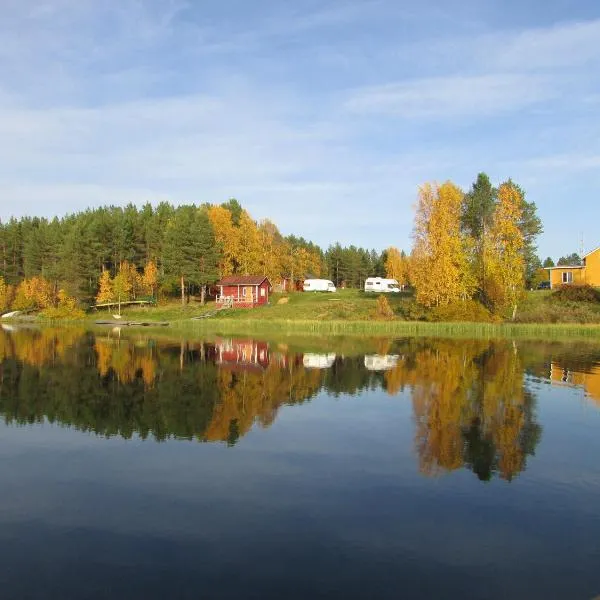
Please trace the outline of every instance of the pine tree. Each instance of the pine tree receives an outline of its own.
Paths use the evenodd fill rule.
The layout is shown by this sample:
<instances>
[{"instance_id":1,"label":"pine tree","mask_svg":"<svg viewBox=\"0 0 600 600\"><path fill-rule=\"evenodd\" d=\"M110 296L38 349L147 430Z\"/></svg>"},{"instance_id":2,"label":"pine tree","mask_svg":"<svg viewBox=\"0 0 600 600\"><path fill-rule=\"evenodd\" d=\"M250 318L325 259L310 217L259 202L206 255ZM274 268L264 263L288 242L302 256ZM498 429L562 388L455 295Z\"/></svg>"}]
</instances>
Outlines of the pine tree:
<instances>
[{"instance_id":1,"label":"pine tree","mask_svg":"<svg viewBox=\"0 0 600 600\"><path fill-rule=\"evenodd\" d=\"M163 247L163 263L166 273L173 280L178 280L181 293L182 305L186 300L186 290L191 285L200 285L204 296L205 285L215 281L218 276L218 268L219 256L214 234L207 211L193 206L185 206L178 208L167 227Z\"/></svg>"},{"instance_id":2,"label":"pine tree","mask_svg":"<svg viewBox=\"0 0 600 600\"><path fill-rule=\"evenodd\" d=\"M219 254L213 229L210 222L207 210L203 208L196 211L193 227L193 235L195 242L194 255L197 262L197 272L194 277L195 281L201 288L201 303L204 304L206 293L206 286L217 281L218 277Z\"/></svg>"}]
</instances>

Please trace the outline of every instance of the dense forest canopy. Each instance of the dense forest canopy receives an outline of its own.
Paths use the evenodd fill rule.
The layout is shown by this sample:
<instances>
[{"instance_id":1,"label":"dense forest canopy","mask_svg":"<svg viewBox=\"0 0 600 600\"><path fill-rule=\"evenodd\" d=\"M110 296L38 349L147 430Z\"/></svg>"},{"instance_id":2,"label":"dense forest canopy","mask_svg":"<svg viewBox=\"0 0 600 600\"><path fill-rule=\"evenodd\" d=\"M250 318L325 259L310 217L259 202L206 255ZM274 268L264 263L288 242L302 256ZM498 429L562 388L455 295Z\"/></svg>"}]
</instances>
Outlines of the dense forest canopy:
<instances>
[{"instance_id":1,"label":"dense forest canopy","mask_svg":"<svg viewBox=\"0 0 600 600\"><path fill-rule=\"evenodd\" d=\"M295 235L283 236L275 224L268 220L257 222L233 199L221 205L190 205L176 206L166 203L137 207L131 204L125 207L107 206L55 219L32 217L12 219L0 224L0 274L6 286L16 287L26 279L40 278L83 302L91 302L105 292L110 296L117 287L126 297L160 294L180 294L183 279L185 294L195 293L228 274L265 274L275 284L284 279L295 281L311 276L331 277L337 285L360 287L367 276L385 275L385 253L337 244L324 251L315 244ZM110 278L112 288L102 290L103 273L105 282Z\"/></svg>"}]
</instances>

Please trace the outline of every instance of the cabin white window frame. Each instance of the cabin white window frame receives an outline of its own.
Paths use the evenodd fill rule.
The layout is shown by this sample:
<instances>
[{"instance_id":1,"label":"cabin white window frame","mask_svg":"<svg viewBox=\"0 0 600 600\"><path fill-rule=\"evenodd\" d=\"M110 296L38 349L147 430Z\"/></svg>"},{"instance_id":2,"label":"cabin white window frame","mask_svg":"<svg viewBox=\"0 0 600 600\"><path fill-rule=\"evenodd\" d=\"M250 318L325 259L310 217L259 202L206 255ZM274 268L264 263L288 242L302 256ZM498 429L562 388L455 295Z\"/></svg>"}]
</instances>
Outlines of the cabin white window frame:
<instances>
[{"instance_id":1,"label":"cabin white window frame","mask_svg":"<svg viewBox=\"0 0 600 600\"><path fill-rule=\"evenodd\" d=\"M562 274L562 284L572 284L573 282L573 272L571 271L563 271Z\"/></svg>"}]
</instances>

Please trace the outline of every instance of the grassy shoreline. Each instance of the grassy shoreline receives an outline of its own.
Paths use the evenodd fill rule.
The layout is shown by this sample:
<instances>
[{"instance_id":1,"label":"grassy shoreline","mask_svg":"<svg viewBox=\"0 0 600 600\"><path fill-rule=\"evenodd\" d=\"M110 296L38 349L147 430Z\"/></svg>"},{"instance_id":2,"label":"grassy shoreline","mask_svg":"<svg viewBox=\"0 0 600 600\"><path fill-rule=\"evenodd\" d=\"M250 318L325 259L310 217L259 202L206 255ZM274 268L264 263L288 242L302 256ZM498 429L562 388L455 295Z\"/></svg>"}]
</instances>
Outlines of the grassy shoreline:
<instances>
[{"instance_id":1,"label":"grassy shoreline","mask_svg":"<svg viewBox=\"0 0 600 600\"><path fill-rule=\"evenodd\" d=\"M203 306L193 302L185 305L174 303L153 307L135 308L129 307L123 311L123 320L146 322L169 322L169 330L188 336L215 333L243 335L316 336L320 335L397 337L420 336L438 337L548 339L574 339L600 340L600 307L586 310L593 310L590 322L579 320L578 305L571 303L551 303L547 293L530 292L521 306L522 314L530 314L531 320L516 323L504 321L476 320L467 312L455 319L423 320L423 314L415 312L415 301L409 296L389 297L390 304L396 316L389 320L378 319L376 313L377 295L365 294L355 290L342 290L336 294L292 294L288 296L274 295L271 304L251 310L237 309L215 313L214 302ZM110 312L101 311L87 314L84 319L70 321L34 319L34 323L53 325L71 325L107 329L95 324L95 320L110 319ZM549 307L559 313L559 317L569 322L539 321L534 317L542 318ZM158 328L129 326L125 329L155 330ZM212 313L208 318L196 320L192 318ZM3 320L4 324L16 321Z\"/></svg>"},{"instance_id":2,"label":"grassy shoreline","mask_svg":"<svg viewBox=\"0 0 600 600\"><path fill-rule=\"evenodd\" d=\"M464 322L434 323L415 321L344 321L276 320L262 321L256 320L227 319L173 322L171 327L182 330L212 333L217 332L237 334L268 333L320 335L399 336L467 337L488 338L518 338L541 339L573 338L600 339L600 325L546 324L501 324Z\"/></svg>"}]
</instances>

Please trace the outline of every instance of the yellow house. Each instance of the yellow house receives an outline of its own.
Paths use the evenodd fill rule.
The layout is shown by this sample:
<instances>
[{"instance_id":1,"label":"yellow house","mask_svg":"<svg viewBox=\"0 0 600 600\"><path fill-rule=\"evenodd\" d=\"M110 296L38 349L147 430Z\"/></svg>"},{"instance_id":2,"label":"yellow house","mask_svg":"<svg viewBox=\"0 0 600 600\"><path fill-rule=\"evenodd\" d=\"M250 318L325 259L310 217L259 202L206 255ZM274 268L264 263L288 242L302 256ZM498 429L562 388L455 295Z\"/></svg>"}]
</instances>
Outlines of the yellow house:
<instances>
[{"instance_id":1,"label":"yellow house","mask_svg":"<svg viewBox=\"0 0 600 600\"><path fill-rule=\"evenodd\" d=\"M562 266L547 268L549 272L551 288L569 284L580 285L587 284L596 287L600 287L600 247L587 254L583 258L583 264L579 266Z\"/></svg>"}]
</instances>

